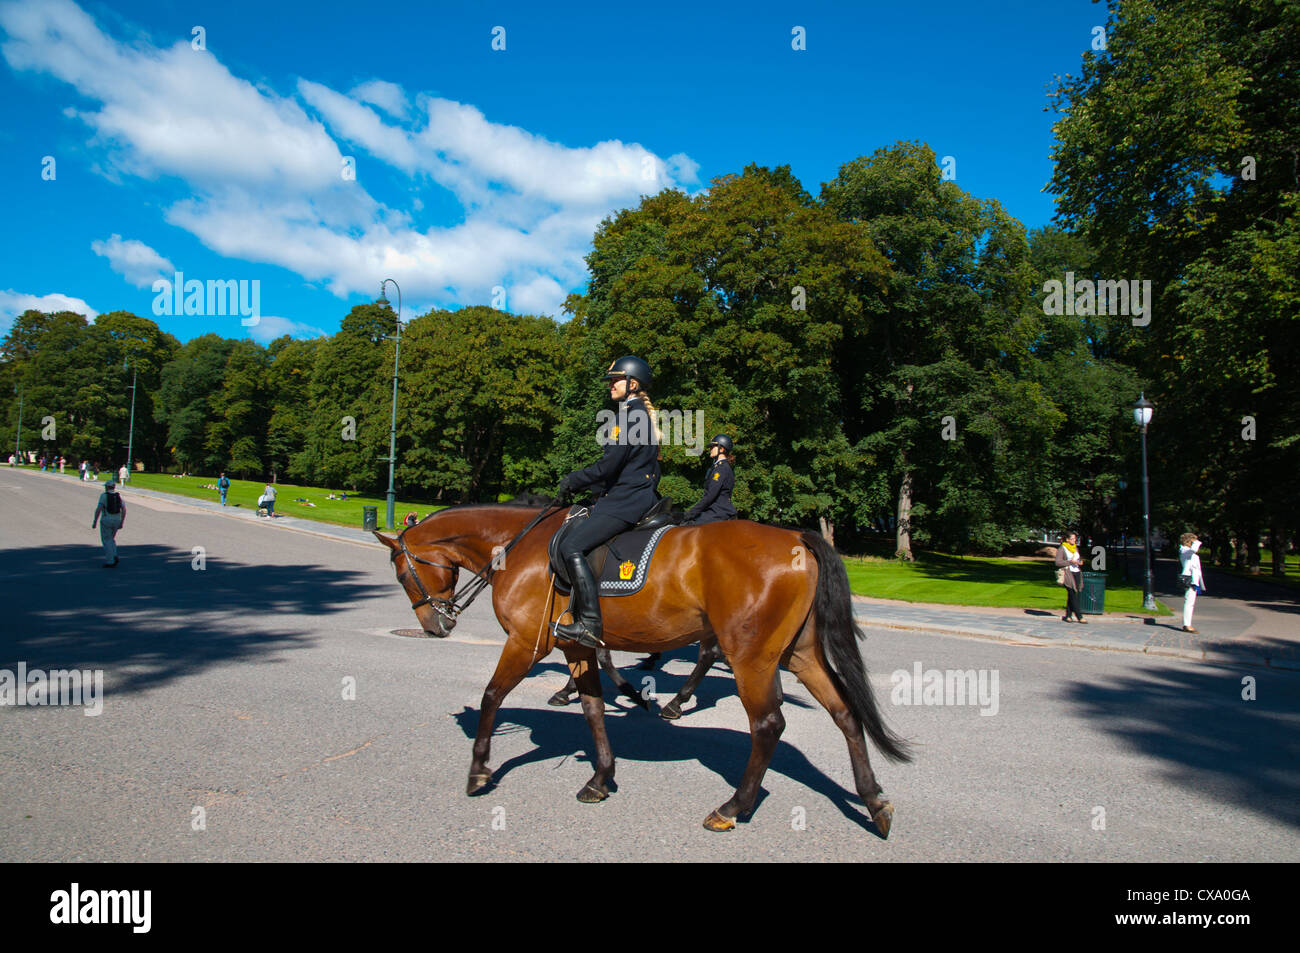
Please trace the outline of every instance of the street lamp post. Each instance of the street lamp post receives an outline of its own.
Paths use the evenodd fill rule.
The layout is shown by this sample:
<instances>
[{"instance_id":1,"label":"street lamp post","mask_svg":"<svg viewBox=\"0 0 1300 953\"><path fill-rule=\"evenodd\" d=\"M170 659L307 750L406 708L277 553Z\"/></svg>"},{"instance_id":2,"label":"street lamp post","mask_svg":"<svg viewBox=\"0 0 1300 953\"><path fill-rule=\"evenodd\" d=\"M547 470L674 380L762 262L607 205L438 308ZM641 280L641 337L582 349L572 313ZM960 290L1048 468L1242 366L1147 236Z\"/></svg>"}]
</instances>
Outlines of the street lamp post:
<instances>
[{"instance_id":1,"label":"street lamp post","mask_svg":"<svg viewBox=\"0 0 1300 953\"><path fill-rule=\"evenodd\" d=\"M1148 426L1152 418L1154 407L1145 397L1143 391L1133 409L1134 419L1141 433L1142 480L1144 531L1145 572L1143 610L1156 611L1153 589L1149 490L1146 437Z\"/></svg>"},{"instance_id":2,"label":"street lamp post","mask_svg":"<svg viewBox=\"0 0 1300 953\"><path fill-rule=\"evenodd\" d=\"M1125 581L1129 580L1128 557L1127 522L1127 500L1125 492L1127 488L1127 481L1120 477L1118 484L1121 496L1120 508L1121 532L1121 537L1123 549L1123 573Z\"/></svg>"},{"instance_id":3,"label":"street lamp post","mask_svg":"<svg viewBox=\"0 0 1300 953\"><path fill-rule=\"evenodd\" d=\"M20 464L21 442L20 444L23 396L21 384L16 384L15 389L19 397L19 406L16 433L15 466Z\"/></svg>"},{"instance_id":4,"label":"street lamp post","mask_svg":"<svg viewBox=\"0 0 1300 953\"><path fill-rule=\"evenodd\" d=\"M376 303L381 306L389 306L384 294L385 285L391 281L398 292L398 305L396 317L395 349L393 383L392 413L390 433L389 474L386 513L386 528L391 531L395 526L395 496L394 481L396 418L398 386L398 364L400 349L401 307L401 288L394 279L386 278L381 283L381 294Z\"/></svg>"},{"instance_id":5,"label":"street lamp post","mask_svg":"<svg viewBox=\"0 0 1300 953\"><path fill-rule=\"evenodd\" d=\"M133 381L131 386L132 392L132 399L130 417L126 474L126 482L129 482L133 469L133 434L134 412L136 397L137 369L132 361Z\"/></svg>"}]
</instances>

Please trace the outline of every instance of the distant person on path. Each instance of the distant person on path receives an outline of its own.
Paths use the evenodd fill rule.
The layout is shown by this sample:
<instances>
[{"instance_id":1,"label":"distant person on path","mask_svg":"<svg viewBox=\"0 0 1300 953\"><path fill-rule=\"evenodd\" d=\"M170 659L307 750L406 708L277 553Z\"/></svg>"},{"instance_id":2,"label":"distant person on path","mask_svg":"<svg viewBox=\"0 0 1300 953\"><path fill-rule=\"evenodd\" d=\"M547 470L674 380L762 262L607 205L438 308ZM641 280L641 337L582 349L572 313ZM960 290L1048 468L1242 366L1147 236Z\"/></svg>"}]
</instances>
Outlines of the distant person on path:
<instances>
[{"instance_id":1,"label":"distant person on path","mask_svg":"<svg viewBox=\"0 0 1300 953\"><path fill-rule=\"evenodd\" d=\"M738 518L738 514L731 500L731 495L735 482L733 467L735 458L733 443L727 435L720 434L714 437L707 449L713 462L705 478L705 493L698 503L685 515L683 522L689 524L701 524Z\"/></svg>"},{"instance_id":2,"label":"distant person on path","mask_svg":"<svg viewBox=\"0 0 1300 953\"><path fill-rule=\"evenodd\" d=\"M102 544L104 548L105 558L104 568L115 568L118 563L115 535L124 525L125 509L124 501L116 491L115 481L111 478L106 483L104 492L100 496L92 521L92 529L99 523Z\"/></svg>"},{"instance_id":3,"label":"distant person on path","mask_svg":"<svg viewBox=\"0 0 1300 953\"><path fill-rule=\"evenodd\" d=\"M220 475L217 485L220 493L220 502L223 507L227 505L227 494L230 486L230 482L223 471Z\"/></svg>"},{"instance_id":4,"label":"distant person on path","mask_svg":"<svg viewBox=\"0 0 1300 953\"><path fill-rule=\"evenodd\" d=\"M1071 622L1071 615L1076 616L1079 623L1087 624L1080 610L1080 595L1082 583L1082 558L1079 552L1077 542L1077 534L1070 532L1063 536L1055 558L1055 566L1060 571L1060 582L1067 590L1067 604L1063 622Z\"/></svg>"},{"instance_id":5,"label":"distant person on path","mask_svg":"<svg viewBox=\"0 0 1300 953\"><path fill-rule=\"evenodd\" d=\"M63 475L65 471L66 457L61 455L58 460L59 468L59 473Z\"/></svg>"},{"instance_id":6,"label":"distant person on path","mask_svg":"<svg viewBox=\"0 0 1300 953\"><path fill-rule=\"evenodd\" d=\"M1182 631L1192 633L1198 632L1192 625L1192 618L1197 595L1205 591L1205 587L1198 552L1201 542L1194 533L1184 533L1180 540L1180 581L1184 587L1183 624Z\"/></svg>"},{"instance_id":7,"label":"distant person on path","mask_svg":"<svg viewBox=\"0 0 1300 953\"><path fill-rule=\"evenodd\" d=\"M265 507L268 517L275 517L274 509L274 505L276 497L276 489L272 484L268 483L265 487L262 496L259 501L259 505Z\"/></svg>"},{"instance_id":8,"label":"distant person on path","mask_svg":"<svg viewBox=\"0 0 1300 953\"><path fill-rule=\"evenodd\" d=\"M129 481L129 472L127 467L124 463L119 469L118 478L119 482L124 484Z\"/></svg>"}]
</instances>

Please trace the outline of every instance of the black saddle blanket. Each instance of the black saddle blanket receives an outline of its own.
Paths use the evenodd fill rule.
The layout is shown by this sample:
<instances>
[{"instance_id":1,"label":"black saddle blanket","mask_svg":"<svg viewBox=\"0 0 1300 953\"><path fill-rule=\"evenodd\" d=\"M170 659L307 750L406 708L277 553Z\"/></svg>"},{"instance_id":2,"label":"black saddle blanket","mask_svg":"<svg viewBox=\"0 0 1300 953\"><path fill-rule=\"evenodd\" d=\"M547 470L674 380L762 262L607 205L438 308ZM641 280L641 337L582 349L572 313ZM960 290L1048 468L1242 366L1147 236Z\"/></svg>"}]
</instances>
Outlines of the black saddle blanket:
<instances>
[{"instance_id":1,"label":"black saddle blanket","mask_svg":"<svg viewBox=\"0 0 1300 953\"><path fill-rule=\"evenodd\" d=\"M587 558L598 583L600 597L612 597L634 594L642 588L647 577L652 556L659 542L667 532L675 528L672 524L643 529L635 527L592 551ZM555 586L561 594L568 594L572 588L567 568L559 563L557 551L558 543L564 530L560 529L551 540L549 548L550 561L555 574Z\"/></svg>"}]
</instances>

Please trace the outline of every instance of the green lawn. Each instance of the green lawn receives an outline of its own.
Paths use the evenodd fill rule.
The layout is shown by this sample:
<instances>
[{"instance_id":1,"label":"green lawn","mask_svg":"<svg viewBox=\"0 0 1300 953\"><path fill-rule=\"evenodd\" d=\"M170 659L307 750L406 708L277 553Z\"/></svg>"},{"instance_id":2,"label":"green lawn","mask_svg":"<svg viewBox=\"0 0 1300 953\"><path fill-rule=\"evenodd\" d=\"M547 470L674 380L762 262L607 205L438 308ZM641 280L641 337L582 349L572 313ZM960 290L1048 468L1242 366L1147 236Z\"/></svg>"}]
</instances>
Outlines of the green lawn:
<instances>
[{"instance_id":1,"label":"green lawn","mask_svg":"<svg viewBox=\"0 0 1300 953\"><path fill-rule=\"evenodd\" d=\"M378 527L383 530L386 513L386 497L348 494L348 500L329 500L327 495L341 496L342 490L277 483L276 513L357 528L362 527L364 506L377 506ZM215 487L217 476L179 476L151 473L133 473L129 486L219 502L220 496ZM232 480L227 499L229 505L255 510L258 497L262 494L266 483L260 481ZM442 506L413 503L399 499L395 503L395 519L399 526L407 513L414 510L421 518ZM65 479L78 480L78 473L70 470L63 475ZM100 484L107 480L109 474L105 472L100 474ZM316 504L309 507L298 499Z\"/></svg>"},{"instance_id":2,"label":"green lawn","mask_svg":"<svg viewBox=\"0 0 1300 953\"><path fill-rule=\"evenodd\" d=\"M867 557L845 557L852 592L859 595L913 602L1036 609L1063 611L1066 599L1065 591L1054 583L1054 567L1050 561L952 556L921 551L913 564L890 559ZM1121 568L1115 566L1108 572L1105 612L1142 613L1143 590L1140 581L1123 582ZM1158 615L1171 615L1170 610L1157 600Z\"/></svg>"}]
</instances>

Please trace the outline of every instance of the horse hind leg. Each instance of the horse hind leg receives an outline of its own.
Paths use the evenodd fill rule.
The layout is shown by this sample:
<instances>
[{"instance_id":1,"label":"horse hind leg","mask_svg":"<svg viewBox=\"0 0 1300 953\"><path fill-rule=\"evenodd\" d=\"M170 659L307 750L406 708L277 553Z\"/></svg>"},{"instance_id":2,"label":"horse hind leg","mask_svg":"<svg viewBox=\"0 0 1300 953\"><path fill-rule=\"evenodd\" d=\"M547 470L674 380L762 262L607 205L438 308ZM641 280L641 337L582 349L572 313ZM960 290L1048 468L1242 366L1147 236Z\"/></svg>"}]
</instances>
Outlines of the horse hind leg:
<instances>
[{"instance_id":1,"label":"horse hind leg","mask_svg":"<svg viewBox=\"0 0 1300 953\"><path fill-rule=\"evenodd\" d=\"M871 818L882 838L887 838L892 824L893 808L892 803L881 797L881 788L872 770L863 727L845 700L836 677L825 660L818 644L811 620L788 654L787 667L828 712L846 738L857 792L867 807Z\"/></svg>"},{"instance_id":2,"label":"horse hind leg","mask_svg":"<svg viewBox=\"0 0 1300 953\"><path fill-rule=\"evenodd\" d=\"M752 668L733 659L733 668L739 695L749 717L752 743L751 754L740 785L731 799L709 815L703 823L706 828L713 831L725 831L733 829L737 818L752 812L765 774L785 726L777 685L775 663L760 669Z\"/></svg>"},{"instance_id":3,"label":"horse hind leg","mask_svg":"<svg viewBox=\"0 0 1300 953\"><path fill-rule=\"evenodd\" d=\"M675 720L681 717L683 705L690 700L705 676L715 663L724 657L718 645L715 637L701 641L698 659L695 667L686 682L673 699L660 709L660 717L669 720Z\"/></svg>"}]
</instances>

